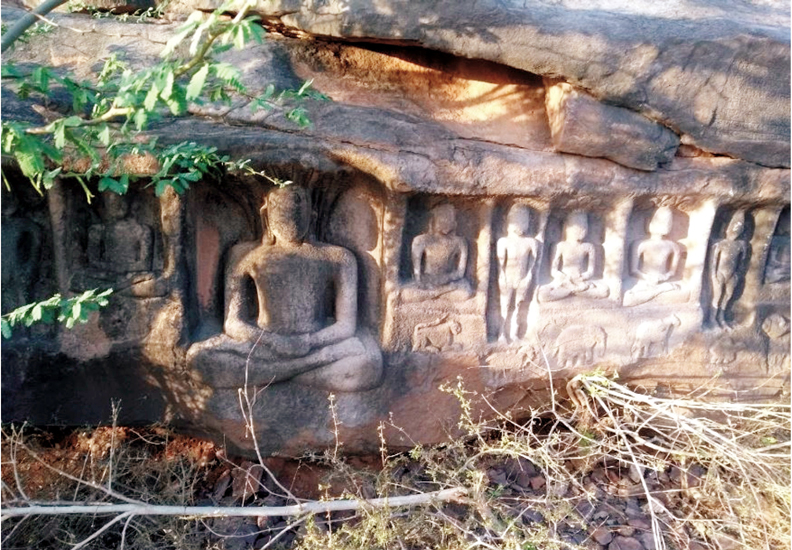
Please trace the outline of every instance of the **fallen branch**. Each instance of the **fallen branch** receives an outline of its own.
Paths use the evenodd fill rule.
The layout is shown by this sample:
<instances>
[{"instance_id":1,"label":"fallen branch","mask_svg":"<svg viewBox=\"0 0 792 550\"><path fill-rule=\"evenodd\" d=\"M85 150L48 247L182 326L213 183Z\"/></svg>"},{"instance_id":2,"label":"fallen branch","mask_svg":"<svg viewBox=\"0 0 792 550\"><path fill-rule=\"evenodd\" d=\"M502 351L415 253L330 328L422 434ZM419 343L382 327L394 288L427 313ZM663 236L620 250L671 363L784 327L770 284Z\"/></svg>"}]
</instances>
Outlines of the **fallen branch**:
<instances>
[{"instance_id":1,"label":"fallen branch","mask_svg":"<svg viewBox=\"0 0 792 550\"><path fill-rule=\"evenodd\" d=\"M0 518L40 515L77 515L100 514L119 514L139 516L231 517L275 517L357 510L369 507L376 508L392 508L412 506L433 502L444 502L457 500L468 492L462 488L452 488L426 493L382 498L323 501L312 501L296 505L285 506L243 507L170 506L166 505L151 505L144 503L134 503L86 506L82 505L68 506L42 505L0 508Z\"/></svg>"}]
</instances>

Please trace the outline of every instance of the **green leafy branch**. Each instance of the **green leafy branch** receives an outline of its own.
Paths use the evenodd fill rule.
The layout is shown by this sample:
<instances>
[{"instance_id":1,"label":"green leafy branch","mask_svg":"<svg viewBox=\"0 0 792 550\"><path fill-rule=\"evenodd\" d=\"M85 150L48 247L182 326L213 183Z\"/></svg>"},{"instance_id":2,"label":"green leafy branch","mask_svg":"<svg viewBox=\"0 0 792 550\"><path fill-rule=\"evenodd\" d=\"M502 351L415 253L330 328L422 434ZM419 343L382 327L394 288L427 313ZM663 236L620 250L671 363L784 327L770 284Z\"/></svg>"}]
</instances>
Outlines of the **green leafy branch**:
<instances>
[{"instance_id":1,"label":"green leafy branch","mask_svg":"<svg viewBox=\"0 0 792 550\"><path fill-rule=\"evenodd\" d=\"M87 178L100 177L100 190L109 189L121 193L126 192L131 175L121 175L123 157L147 149L134 139L134 134L142 131L153 121L168 113L178 117L186 112L189 102L201 103L205 100L231 102L230 92L246 93L240 71L232 65L214 60L215 56L233 47L241 48L251 40L262 42L264 30L257 22L258 17L245 17L247 6L230 21L223 18L224 6L206 17L199 11L192 15L161 52L162 61L142 71L135 71L114 56L107 59L95 82L78 81L44 66L25 73L13 65L3 65L2 78L15 84L15 91L21 98L32 98L46 103L55 86L65 89L72 98L72 115L58 116L47 124L37 126L22 122L4 122L2 126L2 153L13 157L22 172L39 192L51 187L56 177L75 177L82 184L89 202L92 196L86 184ZM215 168L222 165L218 157L207 163L213 151L190 144L158 149L155 144L148 147L158 160L161 168L152 181L159 195L169 186L182 193L197 175L221 175ZM186 175L170 177L173 167L187 168ZM65 159L80 169L63 170ZM175 53L184 49L187 43L188 56L180 57ZM184 158L191 152L195 153L191 163ZM194 163L199 165L197 169L189 169Z\"/></svg>"},{"instance_id":2,"label":"green leafy branch","mask_svg":"<svg viewBox=\"0 0 792 550\"><path fill-rule=\"evenodd\" d=\"M93 289L71 298L62 298L59 293L44 301L31 303L16 309L0 317L0 327L3 338L11 338L13 326L22 325L28 327L35 323L53 324L55 322L64 323L67 328L72 328L76 322L86 323L93 312L109 304L108 297L113 293L112 289L105 290Z\"/></svg>"}]
</instances>

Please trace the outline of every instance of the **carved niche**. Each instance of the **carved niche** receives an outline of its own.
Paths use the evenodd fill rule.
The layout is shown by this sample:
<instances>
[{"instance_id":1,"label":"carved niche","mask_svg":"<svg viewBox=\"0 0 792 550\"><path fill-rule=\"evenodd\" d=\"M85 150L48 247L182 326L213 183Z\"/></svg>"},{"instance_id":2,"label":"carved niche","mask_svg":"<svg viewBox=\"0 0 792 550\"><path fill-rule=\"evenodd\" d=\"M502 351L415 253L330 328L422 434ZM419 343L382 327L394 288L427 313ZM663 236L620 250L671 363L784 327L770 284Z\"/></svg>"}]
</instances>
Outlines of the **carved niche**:
<instances>
[{"instance_id":1,"label":"carved niche","mask_svg":"<svg viewBox=\"0 0 792 550\"><path fill-rule=\"evenodd\" d=\"M192 345L187 354L188 364L199 373L206 384L219 390L240 388L248 384L258 387L285 381L291 381L325 390L352 392L370 389L381 383L382 359L377 342L358 322L358 265L354 254L345 248L317 241L313 231L314 207L309 190L293 183L288 187L273 189L266 194L260 211L263 234L260 240L238 243L228 252L224 283L225 307L223 333Z\"/></svg>"},{"instance_id":2,"label":"carved niche","mask_svg":"<svg viewBox=\"0 0 792 550\"><path fill-rule=\"evenodd\" d=\"M451 351L470 348L486 342L486 316L490 263L492 202L466 200L419 195L402 200L401 207L391 204L392 229L385 229L384 263L393 265L386 282L387 302L383 335L384 346L396 350L413 349L417 351ZM431 328L442 326L449 328L453 342L441 347L428 345L422 335Z\"/></svg>"},{"instance_id":3,"label":"carved niche","mask_svg":"<svg viewBox=\"0 0 792 550\"><path fill-rule=\"evenodd\" d=\"M769 246L766 263L764 267L764 274L763 280L765 284L772 284L789 282L791 265L790 260L790 208L788 205L780 212Z\"/></svg>"}]
</instances>

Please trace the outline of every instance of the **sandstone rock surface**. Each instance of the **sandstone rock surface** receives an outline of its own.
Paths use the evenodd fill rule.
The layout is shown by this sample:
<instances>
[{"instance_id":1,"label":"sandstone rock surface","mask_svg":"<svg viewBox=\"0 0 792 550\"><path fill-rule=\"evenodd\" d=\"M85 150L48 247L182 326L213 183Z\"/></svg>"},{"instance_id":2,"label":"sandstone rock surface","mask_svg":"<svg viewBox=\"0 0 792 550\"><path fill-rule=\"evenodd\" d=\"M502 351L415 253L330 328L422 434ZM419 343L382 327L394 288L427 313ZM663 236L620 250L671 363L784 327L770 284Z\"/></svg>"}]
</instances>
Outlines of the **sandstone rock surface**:
<instances>
[{"instance_id":1,"label":"sandstone rock surface","mask_svg":"<svg viewBox=\"0 0 792 550\"><path fill-rule=\"evenodd\" d=\"M705 150L771 166L789 166L790 32L788 5L782 1L752 4L741 1L662 4L605 0L594 2L528 0L519 2L484 1L466 4L454 1L374 0L261 0L254 10L270 21L314 35L359 42L382 42L422 47L474 59L484 59L543 76L560 78L589 92L597 98L648 115L683 136L683 141ZM200 0L187 4L190 8L213 9L220 5L220 0Z\"/></svg>"},{"instance_id":2,"label":"sandstone rock surface","mask_svg":"<svg viewBox=\"0 0 792 550\"><path fill-rule=\"evenodd\" d=\"M496 407L517 410L545 397L550 376L558 385L582 372L602 367L663 393L714 383L713 394L773 396L789 383L789 170L781 167L788 159L788 94L788 44L777 36L784 24L773 5L733 10L707 5L670 12L620 4L475 3L471 8L443 1L415 16L420 5L353 2L345 3L282 2L268 11L268 24L301 27L312 36L275 36L264 44L224 53L224 60L241 68L254 96L272 82L279 89L297 88L307 78L333 101L305 100L311 124L303 129L283 117L284 107L251 111L249 98L235 95L231 105L191 104L189 117L163 120L147 132L167 144L191 139L304 188L299 208L269 209L274 186L260 177L232 173L221 183L198 183L183 197L134 185L119 204L105 198L86 205L80 189L60 181L44 199L23 194L3 195L4 264L26 270L28 283L3 288L3 311L57 292L75 292L98 280L120 288L113 306L76 332L26 330L4 345L3 419L77 423L106 420L112 396L124 399L121 422L168 419L223 440L241 452L252 453L247 418L253 418L263 452L299 453L343 442L348 451L377 452L380 422L390 422L383 435L394 448L441 441L452 435L461 404L438 387L462 379L466 388L489 396ZM8 59L51 64L90 78L100 59L115 51L136 70L155 60L178 23L138 24L54 14L63 27L18 48ZM737 34L754 56L719 76L727 56L711 52ZM584 125L574 109L546 108L558 80L567 100L603 117L606 124ZM3 115L36 120L30 105L3 92ZM313 371L335 370L354 384L304 383ZM300 228L300 246L278 245L271 228L291 234ZM250 380L257 398L239 408L243 380ZM72 101L58 93L48 109L65 110ZM285 223L299 209L302 223ZM243 376L254 360L255 380Z\"/></svg>"},{"instance_id":3,"label":"sandstone rock surface","mask_svg":"<svg viewBox=\"0 0 792 550\"><path fill-rule=\"evenodd\" d=\"M630 110L604 104L566 84L551 85L546 94L547 108L554 145L558 151L592 157L606 158L628 167L650 171L656 170L659 164L670 162L675 155L680 139L674 132Z\"/></svg>"}]
</instances>

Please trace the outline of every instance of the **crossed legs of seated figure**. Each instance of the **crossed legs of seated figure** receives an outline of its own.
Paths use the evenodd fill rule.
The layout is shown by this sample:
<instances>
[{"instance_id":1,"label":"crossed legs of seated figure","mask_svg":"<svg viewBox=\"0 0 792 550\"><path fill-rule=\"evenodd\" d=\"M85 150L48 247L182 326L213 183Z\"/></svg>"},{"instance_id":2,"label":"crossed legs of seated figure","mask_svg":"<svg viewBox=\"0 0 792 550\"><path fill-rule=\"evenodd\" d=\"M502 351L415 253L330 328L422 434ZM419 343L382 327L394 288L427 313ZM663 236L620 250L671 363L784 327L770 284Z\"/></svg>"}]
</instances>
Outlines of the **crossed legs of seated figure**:
<instances>
[{"instance_id":1,"label":"crossed legs of seated figure","mask_svg":"<svg viewBox=\"0 0 792 550\"><path fill-rule=\"evenodd\" d=\"M577 285L571 282L555 282L555 281L541 287L538 292L540 301L545 302L555 301L563 299L573 295L593 299L598 299L607 298L609 294L609 288L604 283L584 282Z\"/></svg>"},{"instance_id":2,"label":"crossed legs of seated figure","mask_svg":"<svg viewBox=\"0 0 792 550\"><path fill-rule=\"evenodd\" d=\"M644 304L652 300L661 295L676 291L681 291L681 287L678 283L666 282L658 284L652 284L646 281L639 281L633 288L625 292L623 306L632 306ZM686 291L683 296L677 297L681 301L687 300L688 294Z\"/></svg>"},{"instance_id":3,"label":"crossed legs of seated figure","mask_svg":"<svg viewBox=\"0 0 792 550\"><path fill-rule=\"evenodd\" d=\"M364 331L354 336L300 356L287 356L276 352L267 344L235 341L226 335L220 335L193 346L188 353L188 364L199 371L207 384L215 388L239 388L247 384L251 386L263 386L288 380L333 391L359 391L370 389L379 383L382 371L382 358L375 341Z\"/></svg>"}]
</instances>

